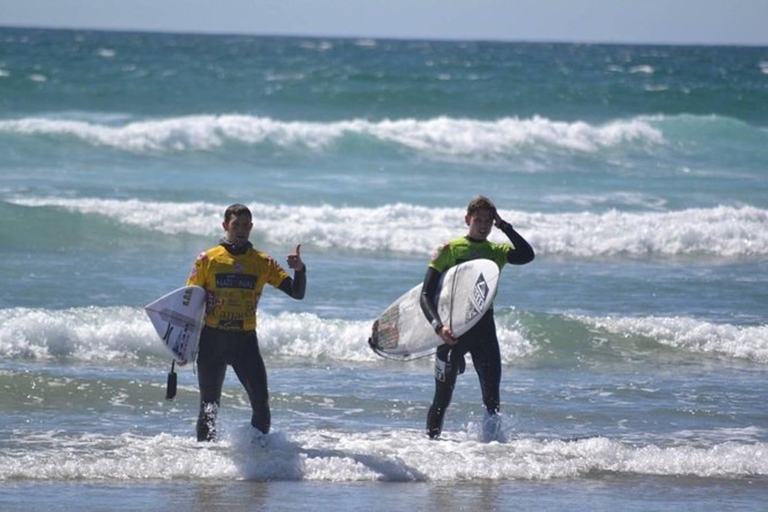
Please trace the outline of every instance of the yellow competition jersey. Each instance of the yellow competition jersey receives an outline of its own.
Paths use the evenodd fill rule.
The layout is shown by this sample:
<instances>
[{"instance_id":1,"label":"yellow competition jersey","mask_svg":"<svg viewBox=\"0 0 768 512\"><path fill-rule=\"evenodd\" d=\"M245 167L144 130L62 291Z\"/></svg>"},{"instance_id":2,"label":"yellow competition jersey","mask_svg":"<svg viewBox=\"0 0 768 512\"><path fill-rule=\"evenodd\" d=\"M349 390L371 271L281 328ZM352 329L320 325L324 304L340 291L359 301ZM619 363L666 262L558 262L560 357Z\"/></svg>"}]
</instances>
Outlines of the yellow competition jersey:
<instances>
[{"instance_id":1,"label":"yellow competition jersey","mask_svg":"<svg viewBox=\"0 0 768 512\"><path fill-rule=\"evenodd\" d=\"M500 271L507 262L507 253L515 248L508 243L502 244L486 241L474 241L466 237L457 239L453 240L440 246L434 254L430 262L429 266L442 273L456 265L471 260L482 258L494 261L498 266Z\"/></svg>"},{"instance_id":2,"label":"yellow competition jersey","mask_svg":"<svg viewBox=\"0 0 768 512\"><path fill-rule=\"evenodd\" d=\"M205 322L210 327L226 330L244 331L256 329L256 312L263 288L267 283L276 288L289 275L279 264L266 254L249 247L243 254L232 254L220 245L199 254L195 261L187 282L187 286L197 285L203 287L208 292Z\"/></svg>"}]
</instances>

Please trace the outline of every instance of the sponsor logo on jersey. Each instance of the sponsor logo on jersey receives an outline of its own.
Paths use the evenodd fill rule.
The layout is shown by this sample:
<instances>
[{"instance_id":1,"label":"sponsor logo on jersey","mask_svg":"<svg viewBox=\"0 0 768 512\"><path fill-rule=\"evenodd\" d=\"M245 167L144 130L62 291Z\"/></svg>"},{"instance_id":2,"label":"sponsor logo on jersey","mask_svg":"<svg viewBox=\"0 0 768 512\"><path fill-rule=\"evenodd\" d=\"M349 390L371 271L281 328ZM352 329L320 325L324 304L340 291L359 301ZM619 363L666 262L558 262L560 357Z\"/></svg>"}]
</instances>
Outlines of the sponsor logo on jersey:
<instances>
[{"instance_id":1,"label":"sponsor logo on jersey","mask_svg":"<svg viewBox=\"0 0 768 512\"><path fill-rule=\"evenodd\" d=\"M248 289L250 290L255 289L257 279L256 275L232 273L220 273L216 275L216 288L227 288Z\"/></svg>"}]
</instances>

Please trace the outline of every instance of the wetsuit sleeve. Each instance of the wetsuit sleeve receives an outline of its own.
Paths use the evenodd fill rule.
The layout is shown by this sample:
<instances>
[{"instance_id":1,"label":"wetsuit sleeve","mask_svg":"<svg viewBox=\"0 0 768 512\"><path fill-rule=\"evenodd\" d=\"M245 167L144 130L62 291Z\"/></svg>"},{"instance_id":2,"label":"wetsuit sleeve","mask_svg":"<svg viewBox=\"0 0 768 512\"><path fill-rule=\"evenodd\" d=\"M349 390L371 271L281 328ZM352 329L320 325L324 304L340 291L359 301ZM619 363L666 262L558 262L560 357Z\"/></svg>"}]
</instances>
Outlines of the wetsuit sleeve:
<instances>
[{"instance_id":1,"label":"wetsuit sleeve","mask_svg":"<svg viewBox=\"0 0 768 512\"><path fill-rule=\"evenodd\" d=\"M285 293L295 299L300 300L304 298L306 287L306 265L303 271L298 270L294 271L294 278L287 277L279 284L278 288Z\"/></svg>"},{"instance_id":2,"label":"wetsuit sleeve","mask_svg":"<svg viewBox=\"0 0 768 512\"><path fill-rule=\"evenodd\" d=\"M420 298L420 305L423 313L434 329L437 333L442 328L443 324L438 312L436 305L433 300L436 295L442 273L431 267L428 267L425 277Z\"/></svg>"},{"instance_id":3,"label":"wetsuit sleeve","mask_svg":"<svg viewBox=\"0 0 768 512\"><path fill-rule=\"evenodd\" d=\"M533 248L530 245L518 232L516 232L511 224L504 222L500 228L503 233L508 237L514 248L514 250L507 251L507 262L511 264L523 265L532 261L535 256Z\"/></svg>"}]
</instances>

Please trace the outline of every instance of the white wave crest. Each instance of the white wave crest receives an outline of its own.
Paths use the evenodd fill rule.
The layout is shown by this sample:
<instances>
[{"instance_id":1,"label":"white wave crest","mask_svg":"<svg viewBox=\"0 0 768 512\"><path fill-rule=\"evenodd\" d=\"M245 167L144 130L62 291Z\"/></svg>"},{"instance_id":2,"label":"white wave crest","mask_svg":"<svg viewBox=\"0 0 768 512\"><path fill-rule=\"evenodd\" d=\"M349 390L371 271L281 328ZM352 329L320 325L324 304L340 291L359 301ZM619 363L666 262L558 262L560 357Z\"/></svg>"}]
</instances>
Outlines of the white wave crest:
<instances>
[{"instance_id":1,"label":"white wave crest","mask_svg":"<svg viewBox=\"0 0 768 512\"><path fill-rule=\"evenodd\" d=\"M60 310L17 308L0 310L0 358L47 360L64 357L87 361L134 361L148 357L169 357L148 319L141 309L133 307L91 307ZM259 335L261 351L273 357L283 357L291 359L360 362L378 361L379 357L367 345L373 319L360 320L326 319L311 313L282 313L275 315L259 312ZM515 328L501 328L499 332L504 362L508 363L533 351L532 347ZM427 356L425 364L430 365L432 360Z\"/></svg>"},{"instance_id":2,"label":"white wave crest","mask_svg":"<svg viewBox=\"0 0 768 512\"><path fill-rule=\"evenodd\" d=\"M151 324L141 309L133 307L91 307L62 310L15 308L0 310L0 356L17 359L45 359L70 357L81 360L123 361L149 357L168 357ZM641 336L678 349L703 354L711 354L768 365L768 326L744 326L714 323L683 317L596 317L574 316L577 321L611 333L627 336ZM259 312L259 332L262 351L273 356L314 360L328 360L366 362L379 360L367 345L373 319L355 320L324 318L312 313L281 313L277 315ZM537 345L526 338L525 331L516 325L500 325L498 329L503 361L510 364L535 352Z\"/></svg>"},{"instance_id":3,"label":"white wave crest","mask_svg":"<svg viewBox=\"0 0 768 512\"><path fill-rule=\"evenodd\" d=\"M740 326L729 324L718 324L685 317L652 317L601 318L577 317L582 322L613 333L631 336L643 336L672 347L702 354L712 354L751 361L768 365L768 326Z\"/></svg>"},{"instance_id":4,"label":"white wave crest","mask_svg":"<svg viewBox=\"0 0 768 512\"><path fill-rule=\"evenodd\" d=\"M129 361L147 357L169 357L143 310L133 307L91 307L60 310L17 308L0 310L0 354L3 358L46 360L64 357L87 361ZM294 314L284 313L277 317L264 313L259 313L259 331L262 351L276 356L354 361L373 361L378 358L369 348L366 341L370 333L372 321L325 320L311 314Z\"/></svg>"},{"instance_id":5,"label":"white wave crest","mask_svg":"<svg viewBox=\"0 0 768 512\"><path fill-rule=\"evenodd\" d=\"M63 357L89 361L135 360L142 350L159 355L165 353L151 325L141 313L134 308L126 307L101 308L91 307L60 310L17 308L0 310L0 355L7 358L44 360Z\"/></svg>"},{"instance_id":6,"label":"white wave crest","mask_svg":"<svg viewBox=\"0 0 768 512\"><path fill-rule=\"evenodd\" d=\"M598 214L593 213L533 214L527 217L527 224L533 227L534 231L528 238L539 252L585 256L626 254L633 255L657 254L668 255L702 254L729 257L768 255L768 211L751 207L736 207L720 206L712 208L693 208L671 212L633 213L614 211Z\"/></svg>"},{"instance_id":7,"label":"white wave crest","mask_svg":"<svg viewBox=\"0 0 768 512\"><path fill-rule=\"evenodd\" d=\"M527 147L558 148L581 152L589 152L626 143L663 144L663 135L645 119L620 120L601 125L594 125L584 122L560 122L536 116L530 119L504 118L490 121L442 117L425 120L410 119L373 121L358 119L329 122L279 121L270 118L242 115L198 115L156 120L136 121L120 125L99 123L91 120L77 120L38 118L0 121L0 132L27 135L70 136L96 146L104 146L137 153L206 150L219 147L229 141L252 145L267 143L279 146L323 150L347 135L365 136L384 143L393 143L427 154L494 158L518 152Z\"/></svg>"},{"instance_id":8,"label":"white wave crest","mask_svg":"<svg viewBox=\"0 0 768 512\"><path fill-rule=\"evenodd\" d=\"M555 254L591 257L622 255L706 255L718 257L751 257L768 255L768 210L746 206L740 207L721 206L712 208L695 208L678 211L633 213L614 211L603 213L530 213L500 209L501 215L517 227L539 254ZM254 203L250 205L254 215L253 238L261 243L284 245L302 243L324 249L363 251L389 251L427 255L439 244L461 232L464 210L452 208L430 208L400 203L374 207L297 206ZM221 234L221 215L227 205L204 203L177 203L86 198L17 198L9 202L30 207L54 207L87 214L105 215L123 223L167 234L191 234L215 237ZM505 236L495 229L490 238L494 241L505 241Z\"/></svg>"}]
</instances>

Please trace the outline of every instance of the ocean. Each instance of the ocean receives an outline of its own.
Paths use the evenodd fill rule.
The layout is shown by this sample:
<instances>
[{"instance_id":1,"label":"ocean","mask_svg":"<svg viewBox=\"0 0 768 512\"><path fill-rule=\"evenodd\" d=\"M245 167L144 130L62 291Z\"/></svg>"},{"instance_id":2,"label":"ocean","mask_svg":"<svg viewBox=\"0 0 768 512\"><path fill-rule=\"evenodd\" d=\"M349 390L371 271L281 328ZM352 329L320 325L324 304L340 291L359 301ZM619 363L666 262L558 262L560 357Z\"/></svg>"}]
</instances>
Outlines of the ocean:
<instances>
[{"instance_id":1,"label":"ocean","mask_svg":"<svg viewBox=\"0 0 768 512\"><path fill-rule=\"evenodd\" d=\"M768 47L608 45L305 38L45 30L0 28L0 411L0 509L5 510L341 510L764 511L768 492ZM269 375L273 428L265 448L251 445L247 397L230 368L225 384L219 442L199 445L193 437L199 397L193 366L178 368L179 392L174 401L164 399L169 360L142 307L184 283L197 253L218 243L224 208L235 201L249 205L254 213L253 243L282 262L298 243L308 268L307 296L298 302L269 287L260 303L258 332ZM441 441L428 440L424 423L434 388L431 356L407 362L381 359L366 346L373 321L394 299L423 280L430 254L440 243L466 234L463 211L471 198L484 193L537 251L532 264L505 267L495 305L503 361L502 434L497 441L482 442L483 407L471 359L460 377Z\"/></svg>"}]
</instances>

